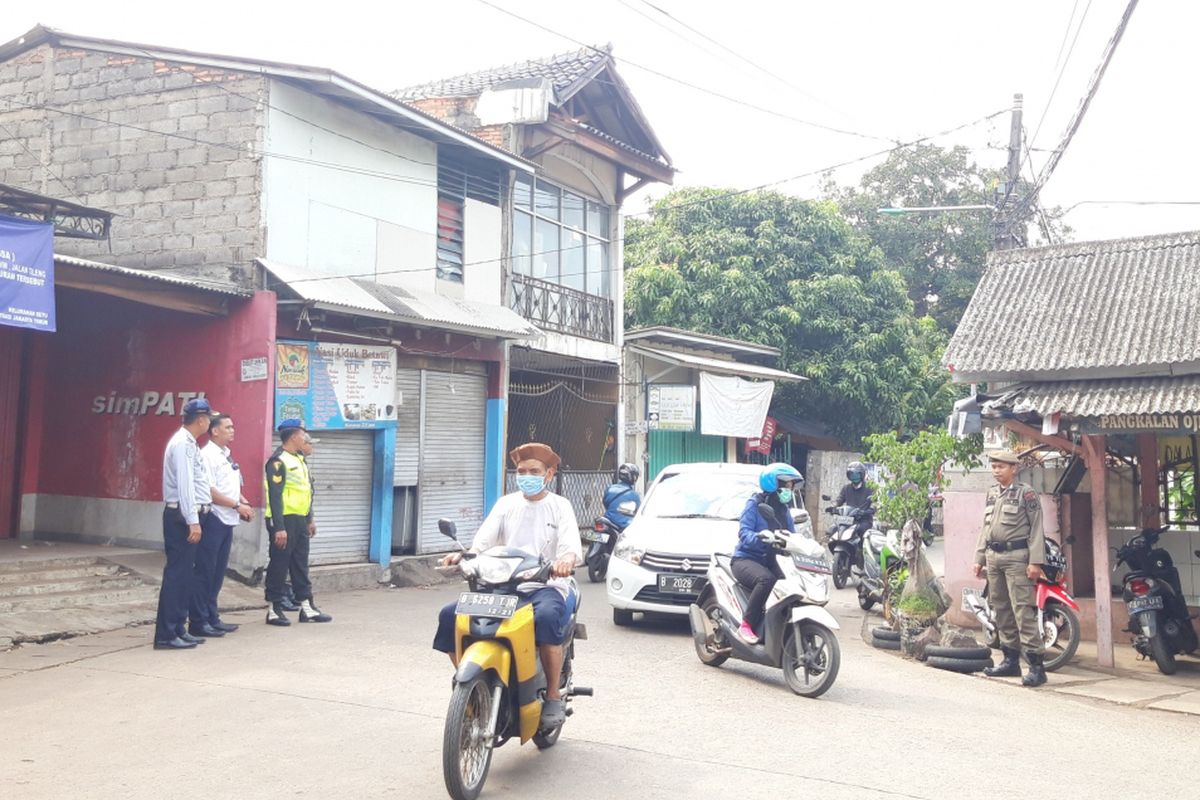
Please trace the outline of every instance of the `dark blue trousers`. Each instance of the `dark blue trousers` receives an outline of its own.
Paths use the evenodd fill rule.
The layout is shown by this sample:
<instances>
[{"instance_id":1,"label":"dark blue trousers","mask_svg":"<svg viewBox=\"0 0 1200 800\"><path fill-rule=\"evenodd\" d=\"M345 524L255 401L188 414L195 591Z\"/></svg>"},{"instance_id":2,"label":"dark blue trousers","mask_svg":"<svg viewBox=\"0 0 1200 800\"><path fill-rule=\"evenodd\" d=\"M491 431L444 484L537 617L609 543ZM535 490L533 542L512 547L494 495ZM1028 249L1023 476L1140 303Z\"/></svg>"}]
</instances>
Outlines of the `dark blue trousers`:
<instances>
[{"instance_id":1,"label":"dark blue trousers","mask_svg":"<svg viewBox=\"0 0 1200 800\"><path fill-rule=\"evenodd\" d=\"M220 521L213 512L202 519L202 536L195 553L194 586L190 604L189 619L191 625L198 626L219 623L218 597L225 575L231 547L233 527Z\"/></svg>"},{"instance_id":2,"label":"dark blue trousers","mask_svg":"<svg viewBox=\"0 0 1200 800\"><path fill-rule=\"evenodd\" d=\"M168 641L185 632L185 627L194 578L196 545L187 543L188 527L179 509L163 508L163 536L166 559L160 591L156 624L155 641Z\"/></svg>"}]
</instances>

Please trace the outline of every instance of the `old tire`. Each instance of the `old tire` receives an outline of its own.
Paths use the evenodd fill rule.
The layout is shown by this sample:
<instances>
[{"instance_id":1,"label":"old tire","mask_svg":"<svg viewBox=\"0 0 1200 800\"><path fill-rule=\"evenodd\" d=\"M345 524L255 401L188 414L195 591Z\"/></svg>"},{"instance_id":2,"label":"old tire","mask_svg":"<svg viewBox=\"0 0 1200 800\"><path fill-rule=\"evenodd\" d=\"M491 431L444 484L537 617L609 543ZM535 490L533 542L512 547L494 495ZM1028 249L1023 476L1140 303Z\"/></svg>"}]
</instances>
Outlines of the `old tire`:
<instances>
[{"instance_id":1,"label":"old tire","mask_svg":"<svg viewBox=\"0 0 1200 800\"><path fill-rule=\"evenodd\" d=\"M447 713L443 741L443 769L445 785L450 796L456 800L475 800L480 794L489 769L494 747L494 738L486 735L491 715L492 695L487 678L481 675L464 684L458 684L454 689Z\"/></svg>"},{"instance_id":2,"label":"old tire","mask_svg":"<svg viewBox=\"0 0 1200 800\"><path fill-rule=\"evenodd\" d=\"M1080 623L1074 611L1064 604L1056 602L1046 607L1043 614L1044 624L1043 631L1044 657L1044 667L1046 671L1051 672L1070 662L1078 649L1080 638ZM1047 641L1047 627L1053 623L1056 634L1051 641Z\"/></svg>"},{"instance_id":3,"label":"old tire","mask_svg":"<svg viewBox=\"0 0 1200 800\"><path fill-rule=\"evenodd\" d=\"M992 666L991 658L962 659L943 656L931 656L925 661L930 667L961 673L975 673Z\"/></svg>"},{"instance_id":4,"label":"old tire","mask_svg":"<svg viewBox=\"0 0 1200 800\"><path fill-rule=\"evenodd\" d=\"M861 609L868 612L875 606L875 601L870 597L869 592L864 592L860 583L860 590L858 594L858 602Z\"/></svg>"},{"instance_id":5,"label":"old tire","mask_svg":"<svg viewBox=\"0 0 1200 800\"><path fill-rule=\"evenodd\" d=\"M704 633L704 639L703 643L697 636L699 632L693 630L693 643L699 659L703 664L713 667L719 667L728 659L728 653L715 652L710 643L715 644L715 631L719 629L720 608L715 595L711 595L701 607L707 629Z\"/></svg>"},{"instance_id":6,"label":"old tire","mask_svg":"<svg viewBox=\"0 0 1200 800\"><path fill-rule=\"evenodd\" d=\"M793 625L784 643L782 668L786 684L794 693L806 697L815 698L825 693L833 684L836 679L840 665L840 646L833 632L821 624L808 620Z\"/></svg>"},{"instance_id":7,"label":"old tire","mask_svg":"<svg viewBox=\"0 0 1200 800\"><path fill-rule=\"evenodd\" d=\"M873 636L871 640L872 646L878 649L885 650L899 651L901 646L900 640L882 639Z\"/></svg>"},{"instance_id":8,"label":"old tire","mask_svg":"<svg viewBox=\"0 0 1200 800\"><path fill-rule=\"evenodd\" d=\"M842 589L847 585L850 575L851 567L849 554L843 550L838 550L835 556L832 572L834 586L838 589Z\"/></svg>"},{"instance_id":9,"label":"old tire","mask_svg":"<svg viewBox=\"0 0 1200 800\"><path fill-rule=\"evenodd\" d=\"M1156 635L1149 638L1151 654L1161 673L1167 675L1173 675L1177 670L1177 662L1167 643L1165 635L1161 631Z\"/></svg>"},{"instance_id":10,"label":"old tire","mask_svg":"<svg viewBox=\"0 0 1200 800\"><path fill-rule=\"evenodd\" d=\"M633 612L628 610L619 609L613 608L613 623L617 626L630 626L633 622Z\"/></svg>"},{"instance_id":11,"label":"old tire","mask_svg":"<svg viewBox=\"0 0 1200 800\"><path fill-rule=\"evenodd\" d=\"M963 660L982 659L991 659L991 649L985 646L952 647L938 646L930 646L926 648L926 657L935 657L954 658Z\"/></svg>"},{"instance_id":12,"label":"old tire","mask_svg":"<svg viewBox=\"0 0 1200 800\"><path fill-rule=\"evenodd\" d=\"M872 636L877 639L881 640L894 641L899 642L901 638L901 632L885 626L877 626L872 629Z\"/></svg>"}]
</instances>

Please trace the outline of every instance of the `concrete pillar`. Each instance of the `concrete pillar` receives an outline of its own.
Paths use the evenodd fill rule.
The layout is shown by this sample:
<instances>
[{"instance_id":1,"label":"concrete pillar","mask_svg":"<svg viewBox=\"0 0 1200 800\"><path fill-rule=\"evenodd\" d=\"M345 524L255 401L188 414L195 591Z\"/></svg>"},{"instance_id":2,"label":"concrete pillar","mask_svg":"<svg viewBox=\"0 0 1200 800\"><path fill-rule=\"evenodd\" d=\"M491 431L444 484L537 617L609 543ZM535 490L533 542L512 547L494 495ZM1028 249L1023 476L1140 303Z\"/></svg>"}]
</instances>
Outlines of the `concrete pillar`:
<instances>
[{"instance_id":1,"label":"concrete pillar","mask_svg":"<svg viewBox=\"0 0 1200 800\"><path fill-rule=\"evenodd\" d=\"M1092 538L1093 571L1095 582L1097 660L1101 667L1114 667L1111 596L1111 575L1108 536L1106 487L1107 474L1105 462L1106 440L1105 435L1087 435L1082 438L1091 482Z\"/></svg>"},{"instance_id":2,"label":"concrete pillar","mask_svg":"<svg viewBox=\"0 0 1200 800\"><path fill-rule=\"evenodd\" d=\"M1137 435L1137 453L1140 490L1140 519L1143 528L1158 528L1161 524L1160 498L1158 492L1158 444L1156 436L1151 433L1142 433Z\"/></svg>"}]
</instances>

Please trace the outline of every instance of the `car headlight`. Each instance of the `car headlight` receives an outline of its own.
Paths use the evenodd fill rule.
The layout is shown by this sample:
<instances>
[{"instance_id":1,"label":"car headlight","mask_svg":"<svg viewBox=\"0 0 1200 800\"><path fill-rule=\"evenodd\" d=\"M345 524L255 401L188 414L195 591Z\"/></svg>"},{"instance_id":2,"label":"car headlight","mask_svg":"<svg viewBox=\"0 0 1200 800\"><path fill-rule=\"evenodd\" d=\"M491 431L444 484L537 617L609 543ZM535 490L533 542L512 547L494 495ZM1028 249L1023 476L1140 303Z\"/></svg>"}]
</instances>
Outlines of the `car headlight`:
<instances>
[{"instance_id":1,"label":"car headlight","mask_svg":"<svg viewBox=\"0 0 1200 800\"><path fill-rule=\"evenodd\" d=\"M625 537L622 537L615 547L613 555L617 558L624 560L636 565L641 563L645 552L645 548L638 547Z\"/></svg>"}]
</instances>

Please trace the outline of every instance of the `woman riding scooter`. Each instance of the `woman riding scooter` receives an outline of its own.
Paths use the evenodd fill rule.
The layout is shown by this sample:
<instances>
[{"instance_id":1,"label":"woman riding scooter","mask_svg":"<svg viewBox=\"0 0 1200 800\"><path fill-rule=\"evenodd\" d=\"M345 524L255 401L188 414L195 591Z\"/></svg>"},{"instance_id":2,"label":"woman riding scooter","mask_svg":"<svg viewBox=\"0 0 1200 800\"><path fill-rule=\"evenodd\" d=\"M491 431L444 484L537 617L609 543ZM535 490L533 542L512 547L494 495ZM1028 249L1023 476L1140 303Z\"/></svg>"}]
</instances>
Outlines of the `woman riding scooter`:
<instances>
[{"instance_id":1,"label":"woman riding scooter","mask_svg":"<svg viewBox=\"0 0 1200 800\"><path fill-rule=\"evenodd\" d=\"M751 645L760 640L755 630L762 622L766 602L776 581L783 576L776 560L776 554L760 534L774 527L759 511L758 504L765 503L775 512L776 526L781 523L794 534L795 528L789 508L793 498L793 487L803 480L801 474L793 467L784 463L773 463L764 468L759 477L760 492L748 500L740 519L739 542L733 553L731 568L739 583L750 592L738 636Z\"/></svg>"}]
</instances>

